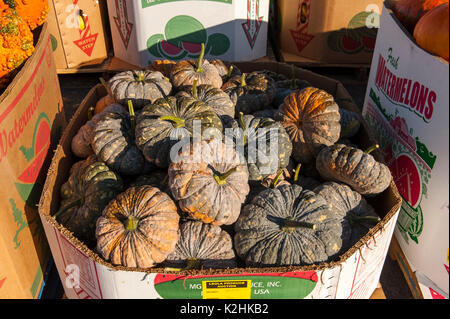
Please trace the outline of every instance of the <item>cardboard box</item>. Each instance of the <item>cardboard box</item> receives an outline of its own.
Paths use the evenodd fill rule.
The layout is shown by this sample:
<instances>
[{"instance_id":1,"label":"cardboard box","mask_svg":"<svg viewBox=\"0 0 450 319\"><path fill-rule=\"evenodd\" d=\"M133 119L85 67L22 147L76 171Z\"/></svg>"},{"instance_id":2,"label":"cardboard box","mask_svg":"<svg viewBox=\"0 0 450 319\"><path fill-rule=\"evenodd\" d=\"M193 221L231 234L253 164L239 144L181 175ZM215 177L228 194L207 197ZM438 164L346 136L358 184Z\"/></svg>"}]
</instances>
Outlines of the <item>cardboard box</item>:
<instances>
[{"instance_id":1,"label":"cardboard box","mask_svg":"<svg viewBox=\"0 0 450 319\"><path fill-rule=\"evenodd\" d=\"M90 91L78 109L64 133L51 165L39 206L39 211L58 271L68 298L208 298L208 291L203 285L209 280L240 280L246 285L238 294L230 295L226 289L220 295L221 299L237 297L246 298L369 298L377 286L402 201L393 182L385 192L369 200L383 220L336 262L300 267L254 268L238 268L229 270L193 271L171 272L163 268L135 269L114 266L105 261L94 251L90 250L52 217L59 207L59 191L62 184L67 180L70 168L76 158L72 155L70 141L87 119L87 108L107 93L102 86L98 85ZM295 75L331 93L339 100L342 107L359 112L346 91L340 82L295 67ZM265 69L291 76L292 69L290 65L276 62L254 62L252 63L235 63L240 70L246 72ZM364 148L374 144L363 127L360 132L357 143Z\"/></svg>"},{"instance_id":2,"label":"cardboard box","mask_svg":"<svg viewBox=\"0 0 450 319\"><path fill-rule=\"evenodd\" d=\"M107 0L115 57L137 66L144 67L156 59L165 59L176 60L197 58L201 48L201 43L205 43L206 52L205 57L209 59L217 58L230 61L249 61L265 56L266 52L269 6L269 0L254 0L242 1L222 0L194 1L164 0L145 0L139 1Z\"/></svg>"},{"instance_id":3,"label":"cardboard box","mask_svg":"<svg viewBox=\"0 0 450 319\"><path fill-rule=\"evenodd\" d=\"M38 298L43 284L43 279L50 253L43 228L38 213L37 206L50 162L55 148L65 126L65 119L62 111L62 99L51 46L47 23L42 28L37 29L35 51L0 97L0 179L2 183L0 190L0 299L21 298Z\"/></svg>"},{"instance_id":4,"label":"cardboard box","mask_svg":"<svg viewBox=\"0 0 450 319\"><path fill-rule=\"evenodd\" d=\"M391 169L395 181L403 200L395 233L400 246L417 278L419 283L448 298L449 286L448 258L449 236L449 93L449 65L447 61L430 54L418 46L412 37L400 23L390 9L385 5L382 12L380 28L370 73L363 111L364 118L369 125L370 130L381 146L384 154L384 159ZM424 296L430 296L430 291L422 291Z\"/></svg>"},{"instance_id":5,"label":"cardboard box","mask_svg":"<svg viewBox=\"0 0 450 319\"><path fill-rule=\"evenodd\" d=\"M78 68L82 66L102 63L108 57L109 41L109 28L107 22L105 1L81 0L49 0L50 9L47 20L49 25L49 29L52 39L52 48L54 52L55 60L57 69L67 69Z\"/></svg>"},{"instance_id":6,"label":"cardboard box","mask_svg":"<svg viewBox=\"0 0 450 319\"><path fill-rule=\"evenodd\" d=\"M278 37L277 46L280 52L280 59L286 62L299 62L309 64L366 64L370 66L376 37L383 0L277 0L277 6L274 15L277 22L276 30Z\"/></svg>"}]
</instances>

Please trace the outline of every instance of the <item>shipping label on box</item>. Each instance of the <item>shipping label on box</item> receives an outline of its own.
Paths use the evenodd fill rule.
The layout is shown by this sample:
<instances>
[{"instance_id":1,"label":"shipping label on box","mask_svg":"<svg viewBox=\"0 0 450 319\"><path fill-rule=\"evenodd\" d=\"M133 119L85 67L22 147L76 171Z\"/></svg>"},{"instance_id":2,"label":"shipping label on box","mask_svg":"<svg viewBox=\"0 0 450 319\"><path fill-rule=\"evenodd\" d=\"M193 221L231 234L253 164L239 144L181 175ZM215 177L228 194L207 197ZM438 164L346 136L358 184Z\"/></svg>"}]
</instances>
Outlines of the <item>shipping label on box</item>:
<instances>
[{"instance_id":1,"label":"shipping label on box","mask_svg":"<svg viewBox=\"0 0 450 319\"><path fill-rule=\"evenodd\" d=\"M2 231L0 235L0 298L37 298L43 283L43 275L50 253L37 209L38 203L46 176L46 170L53 154L52 150L56 145L65 125L65 119L62 110L62 99L51 47L51 42L46 23L42 28L36 48L33 54L0 97L0 177L2 184L0 191L0 221Z\"/></svg>"},{"instance_id":2,"label":"shipping label on box","mask_svg":"<svg viewBox=\"0 0 450 319\"><path fill-rule=\"evenodd\" d=\"M210 59L218 58L230 61L247 61L266 56L269 7L269 0L250 0L246 1L228 0L207 0L199 1L159 0L155 1L145 0L136 1L116 0L107 0L115 57L140 67L145 67L156 59L168 59L177 61L183 59L197 59L201 49L201 44L205 43L205 58Z\"/></svg>"},{"instance_id":3,"label":"shipping label on box","mask_svg":"<svg viewBox=\"0 0 450 319\"><path fill-rule=\"evenodd\" d=\"M391 170L394 180L404 200L395 231L396 237L413 270L421 272L448 294L449 275L448 270L449 226L449 166L449 67L447 62L428 53L416 45L412 38L399 23L391 11L384 7L368 84L363 111L363 116L382 149L385 161Z\"/></svg>"},{"instance_id":4,"label":"shipping label on box","mask_svg":"<svg viewBox=\"0 0 450 319\"><path fill-rule=\"evenodd\" d=\"M57 69L73 68L85 65L100 63L108 57L105 26L102 16L102 9L100 1L80 0L49 0L50 10L48 18L49 24L49 29L52 39L52 47L54 52Z\"/></svg>"}]
</instances>

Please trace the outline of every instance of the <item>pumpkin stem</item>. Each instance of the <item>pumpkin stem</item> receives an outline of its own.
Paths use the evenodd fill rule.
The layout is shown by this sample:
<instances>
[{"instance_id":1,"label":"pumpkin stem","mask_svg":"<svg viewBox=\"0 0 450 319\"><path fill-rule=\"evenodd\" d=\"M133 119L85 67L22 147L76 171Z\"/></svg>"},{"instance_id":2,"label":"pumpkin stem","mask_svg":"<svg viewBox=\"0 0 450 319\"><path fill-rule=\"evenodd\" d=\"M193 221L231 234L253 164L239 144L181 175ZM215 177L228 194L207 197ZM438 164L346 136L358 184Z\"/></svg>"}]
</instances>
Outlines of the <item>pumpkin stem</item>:
<instances>
[{"instance_id":1,"label":"pumpkin stem","mask_svg":"<svg viewBox=\"0 0 450 319\"><path fill-rule=\"evenodd\" d=\"M346 135L359 124L359 121L355 120L353 121L346 127L342 130L341 129L340 138L341 138L345 136Z\"/></svg>"},{"instance_id":2,"label":"pumpkin stem","mask_svg":"<svg viewBox=\"0 0 450 319\"><path fill-rule=\"evenodd\" d=\"M137 229L137 226L139 222L139 220L133 216L129 216L125 223L125 227L127 231L133 231Z\"/></svg>"},{"instance_id":3,"label":"pumpkin stem","mask_svg":"<svg viewBox=\"0 0 450 319\"><path fill-rule=\"evenodd\" d=\"M295 171L294 179L294 183L297 184L299 176L300 169L301 167L301 163L297 164Z\"/></svg>"},{"instance_id":4,"label":"pumpkin stem","mask_svg":"<svg viewBox=\"0 0 450 319\"><path fill-rule=\"evenodd\" d=\"M294 65L292 65L291 72L292 72L291 75L291 82L290 89L294 90L298 88L297 85L295 75Z\"/></svg>"},{"instance_id":5,"label":"pumpkin stem","mask_svg":"<svg viewBox=\"0 0 450 319\"><path fill-rule=\"evenodd\" d=\"M233 70L233 66L231 65L228 69L228 71L226 77L226 81L230 78Z\"/></svg>"},{"instance_id":6,"label":"pumpkin stem","mask_svg":"<svg viewBox=\"0 0 450 319\"><path fill-rule=\"evenodd\" d=\"M365 151L364 152L364 153L369 154L376 149L380 148L379 147L379 144L376 144L370 147Z\"/></svg>"},{"instance_id":7,"label":"pumpkin stem","mask_svg":"<svg viewBox=\"0 0 450 319\"><path fill-rule=\"evenodd\" d=\"M81 206L82 204L82 200L81 198L77 200L76 200L61 208L53 215L53 219L54 217L55 219L61 214L74 207Z\"/></svg>"},{"instance_id":8,"label":"pumpkin stem","mask_svg":"<svg viewBox=\"0 0 450 319\"><path fill-rule=\"evenodd\" d=\"M248 142L246 134L246 129L245 125L244 116L243 112L239 112L239 121L242 128L243 134L243 142L245 146Z\"/></svg>"},{"instance_id":9,"label":"pumpkin stem","mask_svg":"<svg viewBox=\"0 0 450 319\"><path fill-rule=\"evenodd\" d=\"M292 216L282 220L281 229L287 233L291 233L296 230L294 229L301 228L308 228L314 230L316 229L316 225L311 223L301 221L293 220Z\"/></svg>"},{"instance_id":10,"label":"pumpkin stem","mask_svg":"<svg viewBox=\"0 0 450 319\"><path fill-rule=\"evenodd\" d=\"M136 124L136 120L133 105L131 100L128 100L128 105L130 117L131 126L131 130L133 133L133 137L134 135L135 128Z\"/></svg>"},{"instance_id":11,"label":"pumpkin stem","mask_svg":"<svg viewBox=\"0 0 450 319\"><path fill-rule=\"evenodd\" d=\"M358 216L355 214L351 212L346 216L346 217L352 227L356 224L368 223L371 224L375 225L381 220L380 217L376 216Z\"/></svg>"},{"instance_id":12,"label":"pumpkin stem","mask_svg":"<svg viewBox=\"0 0 450 319\"><path fill-rule=\"evenodd\" d=\"M175 116L171 116L167 115L169 116L162 116L158 119L166 121L170 121L174 123L176 128L183 127L184 127L185 123L185 120L181 118Z\"/></svg>"},{"instance_id":13,"label":"pumpkin stem","mask_svg":"<svg viewBox=\"0 0 450 319\"><path fill-rule=\"evenodd\" d=\"M283 169L280 169L277 174L276 177L273 182L271 186L271 188L276 188L276 187L279 182L281 176L283 172Z\"/></svg>"},{"instance_id":14,"label":"pumpkin stem","mask_svg":"<svg viewBox=\"0 0 450 319\"><path fill-rule=\"evenodd\" d=\"M192 87L192 95L194 98L198 100L197 91L197 79L194 79Z\"/></svg>"},{"instance_id":15,"label":"pumpkin stem","mask_svg":"<svg viewBox=\"0 0 450 319\"><path fill-rule=\"evenodd\" d=\"M241 87L245 87L246 85L245 77L245 73L242 73L240 81L240 85Z\"/></svg>"},{"instance_id":16,"label":"pumpkin stem","mask_svg":"<svg viewBox=\"0 0 450 319\"><path fill-rule=\"evenodd\" d=\"M221 185L225 185L227 183L226 180L232 173L236 172L238 167L236 166L225 173L221 174L217 172L213 175L214 179L216 180L217 184Z\"/></svg>"},{"instance_id":17,"label":"pumpkin stem","mask_svg":"<svg viewBox=\"0 0 450 319\"><path fill-rule=\"evenodd\" d=\"M144 73L140 71L139 71L137 75L137 81L140 82L144 81Z\"/></svg>"},{"instance_id":18,"label":"pumpkin stem","mask_svg":"<svg viewBox=\"0 0 450 319\"><path fill-rule=\"evenodd\" d=\"M91 106L92 107L89 107L87 114L88 120L91 120L94 114L94 112L95 108Z\"/></svg>"},{"instance_id":19,"label":"pumpkin stem","mask_svg":"<svg viewBox=\"0 0 450 319\"><path fill-rule=\"evenodd\" d=\"M201 51L198 59L196 72L199 73L203 73L204 71L203 66L202 68L204 55L205 51L205 47L203 42L201 45Z\"/></svg>"},{"instance_id":20,"label":"pumpkin stem","mask_svg":"<svg viewBox=\"0 0 450 319\"><path fill-rule=\"evenodd\" d=\"M187 258L186 261L186 267L182 269L185 270L199 269L201 265L201 261L195 258Z\"/></svg>"}]
</instances>

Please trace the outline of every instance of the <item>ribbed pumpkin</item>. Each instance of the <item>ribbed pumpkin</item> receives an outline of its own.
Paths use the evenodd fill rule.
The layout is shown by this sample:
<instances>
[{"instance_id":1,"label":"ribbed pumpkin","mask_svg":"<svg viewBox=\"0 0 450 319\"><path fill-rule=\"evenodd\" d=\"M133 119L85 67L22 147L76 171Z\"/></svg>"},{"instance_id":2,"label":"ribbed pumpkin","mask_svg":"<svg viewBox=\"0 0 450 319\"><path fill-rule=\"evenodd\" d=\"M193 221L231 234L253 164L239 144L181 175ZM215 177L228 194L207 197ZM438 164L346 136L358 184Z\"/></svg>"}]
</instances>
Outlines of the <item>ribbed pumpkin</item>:
<instances>
[{"instance_id":1,"label":"ribbed pumpkin","mask_svg":"<svg viewBox=\"0 0 450 319\"><path fill-rule=\"evenodd\" d=\"M312 162L319 151L325 146L333 145L339 139L340 133L340 117L339 108L332 96L325 91L312 87L308 87L302 90L294 92L285 99L283 104L279 108L278 112L275 117L275 120L280 121L285 128L289 135L293 144L293 148L292 157L297 161L303 163Z\"/></svg>"},{"instance_id":2,"label":"ribbed pumpkin","mask_svg":"<svg viewBox=\"0 0 450 319\"><path fill-rule=\"evenodd\" d=\"M305 80L295 78L295 70L293 65L292 67L292 72L291 79L276 80L276 92L275 97L273 103L274 107L278 108L280 104L282 104L285 98L295 91L298 91L310 86L311 86L309 82Z\"/></svg>"},{"instance_id":3,"label":"ribbed pumpkin","mask_svg":"<svg viewBox=\"0 0 450 319\"><path fill-rule=\"evenodd\" d=\"M388 167L382 163L377 161L373 156L369 154L370 150L364 152L359 149L341 144L336 144L331 146L323 148L318 155L316 161L316 168L325 180L330 181L342 182L350 186L354 190L363 195L370 196L376 195L388 188L392 180L392 176Z\"/></svg>"},{"instance_id":4,"label":"ribbed pumpkin","mask_svg":"<svg viewBox=\"0 0 450 319\"><path fill-rule=\"evenodd\" d=\"M136 178L130 183L130 187L149 186L157 187L157 188L171 196L170 190L168 186L168 177L167 170L156 169L147 174L140 175Z\"/></svg>"},{"instance_id":5,"label":"ribbed pumpkin","mask_svg":"<svg viewBox=\"0 0 450 319\"><path fill-rule=\"evenodd\" d=\"M73 153L77 156L81 158L85 158L94 153L94 152L91 146L95 133L94 134L95 127L97 123L101 118L101 113L104 112L120 112L124 110L122 105L116 104L111 104L101 112L91 117L83 126L81 126L77 133L73 138L71 142L71 149Z\"/></svg>"},{"instance_id":6,"label":"ribbed pumpkin","mask_svg":"<svg viewBox=\"0 0 450 319\"><path fill-rule=\"evenodd\" d=\"M218 226L197 221L186 221L180 224L179 235L179 239L173 252L169 254L164 262L164 266L186 269L205 269L232 268L236 267L235 254L233 248L233 244L231 236L225 231Z\"/></svg>"},{"instance_id":7,"label":"ribbed pumpkin","mask_svg":"<svg viewBox=\"0 0 450 319\"><path fill-rule=\"evenodd\" d=\"M175 65L176 63L175 61L167 60L161 60L157 59L157 60L152 61L151 65L148 68L148 70L161 72L165 77L170 78L170 76L172 69Z\"/></svg>"},{"instance_id":8,"label":"ribbed pumpkin","mask_svg":"<svg viewBox=\"0 0 450 319\"><path fill-rule=\"evenodd\" d=\"M199 141L195 143L188 149L182 149L177 160L170 164L168 172L170 189L181 210L188 214L191 218L216 225L229 225L235 222L240 213L241 207L249 191L248 178L248 172L245 163L241 163L240 159L232 147L228 147L220 141L215 139L208 141ZM202 156L195 157L194 152Z\"/></svg>"},{"instance_id":9,"label":"ribbed pumpkin","mask_svg":"<svg viewBox=\"0 0 450 319\"><path fill-rule=\"evenodd\" d=\"M348 186L344 184L333 182L327 182L320 185L314 189L314 192L323 197L330 206L331 209L341 221L343 230L342 240L343 238L342 251L344 252L350 248L366 234L370 228L374 227L380 220L380 219L373 208L358 192L354 191Z\"/></svg>"},{"instance_id":10,"label":"ribbed pumpkin","mask_svg":"<svg viewBox=\"0 0 450 319\"><path fill-rule=\"evenodd\" d=\"M70 175L68 179L62 186L60 192L61 200L60 209L54 216L58 222L74 233L75 236L89 246L95 243L95 230L97 218L101 215L103 209L113 198L123 190L123 182L119 175L109 169L107 165L97 160L94 154L86 159L75 163L70 170Z\"/></svg>"},{"instance_id":11,"label":"ribbed pumpkin","mask_svg":"<svg viewBox=\"0 0 450 319\"><path fill-rule=\"evenodd\" d=\"M96 226L97 250L102 257L113 264L127 267L148 268L164 261L168 255L173 251L178 240L179 218L176 205L170 197L157 188L149 186L127 188L125 192L121 193L107 205L98 219Z\"/></svg>"},{"instance_id":12,"label":"ribbed pumpkin","mask_svg":"<svg viewBox=\"0 0 450 319\"><path fill-rule=\"evenodd\" d=\"M417 22L413 35L418 45L430 53L441 57L447 61L449 61L449 5L447 2L446 4L442 4L430 10Z\"/></svg>"},{"instance_id":13,"label":"ribbed pumpkin","mask_svg":"<svg viewBox=\"0 0 450 319\"><path fill-rule=\"evenodd\" d=\"M114 170L125 175L135 175L145 173L150 167L149 163L146 163L145 159L142 153L136 145L135 138L135 115L132 109L128 113L124 108L113 111L109 110L99 114L100 116L95 126L94 132L94 136L91 143L92 148L99 159L103 161Z\"/></svg>"},{"instance_id":14,"label":"ribbed pumpkin","mask_svg":"<svg viewBox=\"0 0 450 319\"><path fill-rule=\"evenodd\" d=\"M204 103L193 98L185 97L174 97L170 96L165 99L159 99L155 103L146 105L137 119L136 134L136 142L138 146L142 151L146 159L159 167L168 167L171 161L170 156L171 149L179 140L183 134L192 134L193 130L194 121L200 121L201 125L201 132L209 128L215 128L221 133L223 129L221 121L213 109Z\"/></svg>"},{"instance_id":15,"label":"ribbed pumpkin","mask_svg":"<svg viewBox=\"0 0 450 319\"><path fill-rule=\"evenodd\" d=\"M359 114L342 108L340 108L339 111L341 117L340 118L340 123L341 127L340 138L349 138L355 136L358 132L361 124L361 120Z\"/></svg>"},{"instance_id":16,"label":"ribbed pumpkin","mask_svg":"<svg viewBox=\"0 0 450 319\"><path fill-rule=\"evenodd\" d=\"M193 85L195 79L198 85L204 84L208 84L212 86L220 89L223 83L222 79L217 68L207 60L203 59L204 55L204 44L202 44L202 49L198 59L198 61L188 60L182 60L176 63L176 65L172 69L170 78L173 85L176 89L178 89L183 86Z\"/></svg>"},{"instance_id":17,"label":"ribbed pumpkin","mask_svg":"<svg viewBox=\"0 0 450 319\"><path fill-rule=\"evenodd\" d=\"M316 179L312 177L305 176L300 174L301 169L303 165L302 164L298 164L294 171L294 172L290 180L292 184L295 184L300 186L305 190L313 190L322 183Z\"/></svg>"},{"instance_id":18,"label":"ribbed pumpkin","mask_svg":"<svg viewBox=\"0 0 450 319\"><path fill-rule=\"evenodd\" d=\"M342 226L322 197L297 185L285 185L272 189L267 189L254 198L250 204L246 205L234 226L236 232L234 238L234 246L239 257L244 260L248 266L282 266L309 265L329 261L340 251L342 244Z\"/></svg>"},{"instance_id":19,"label":"ribbed pumpkin","mask_svg":"<svg viewBox=\"0 0 450 319\"><path fill-rule=\"evenodd\" d=\"M228 95L220 89L207 84L197 86L195 82L192 86L188 86L180 88L180 90L176 95L176 97L182 96L183 97L189 97L194 98L205 103L206 105L210 106L219 117L224 116L228 116L234 119L235 113L235 106Z\"/></svg>"},{"instance_id":20,"label":"ribbed pumpkin","mask_svg":"<svg viewBox=\"0 0 450 319\"><path fill-rule=\"evenodd\" d=\"M222 77L223 83L227 82L230 78L237 75L241 75L242 72L239 69L236 65L230 64L229 65L225 64L222 60L216 59L215 60L211 60L210 63L214 65L217 69L219 73L220 76Z\"/></svg>"},{"instance_id":21,"label":"ribbed pumpkin","mask_svg":"<svg viewBox=\"0 0 450 319\"><path fill-rule=\"evenodd\" d=\"M245 114L250 114L259 110L271 107L271 104L275 95L275 83L273 79L261 72L252 72L250 73L244 73L240 76L231 77L222 87L223 91L228 94L235 105L235 113L243 112Z\"/></svg>"},{"instance_id":22,"label":"ribbed pumpkin","mask_svg":"<svg viewBox=\"0 0 450 319\"><path fill-rule=\"evenodd\" d=\"M288 165L292 151L292 144L289 137L284 128L280 123L268 118L256 118L251 115L244 115L240 112L238 120L234 122L233 128L239 133L234 139L236 146L243 151L244 158L247 159L247 165L249 173L249 181L258 181L272 174L276 174L279 169L283 169ZM265 153L263 148L265 146Z\"/></svg>"},{"instance_id":23,"label":"ribbed pumpkin","mask_svg":"<svg viewBox=\"0 0 450 319\"><path fill-rule=\"evenodd\" d=\"M118 73L111 78L108 82L113 98L119 103L127 107L128 100L131 100L135 109L140 109L146 104L154 102L155 100L169 96L172 90L172 85L169 79L165 77L161 72L155 71L148 71L132 70Z\"/></svg>"}]
</instances>

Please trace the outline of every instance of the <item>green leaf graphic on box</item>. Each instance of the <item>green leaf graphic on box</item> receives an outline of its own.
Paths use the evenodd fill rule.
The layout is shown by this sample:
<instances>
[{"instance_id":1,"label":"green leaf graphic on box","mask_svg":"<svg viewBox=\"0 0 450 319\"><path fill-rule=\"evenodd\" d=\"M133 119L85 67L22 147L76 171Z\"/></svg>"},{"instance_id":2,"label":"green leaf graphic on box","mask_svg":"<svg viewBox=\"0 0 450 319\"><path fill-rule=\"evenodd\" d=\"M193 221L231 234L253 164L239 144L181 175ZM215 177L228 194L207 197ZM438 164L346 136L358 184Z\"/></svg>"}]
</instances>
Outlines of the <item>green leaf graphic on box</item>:
<instances>
[{"instance_id":1,"label":"green leaf graphic on box","mask_svg":"<svg viewBox=\"0 0 450 319\"><path fill-rule=\"evenodd\" d=\"M218 33L213 34L208 37L207 32L201 22L191 16L183 15L179 15L169 20L166 25L164 35L160 34L152 35L147 41L147 47L149 52L154 56L158 58L164 58L174 60L180 60L186 57L195 58L199 56L201 49L201 44L205 42L205 54L216 55L224 54L230 48L230 41L225 35Z\"/></svg>"}]
</instances>

